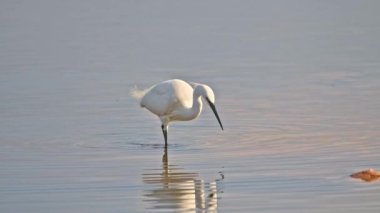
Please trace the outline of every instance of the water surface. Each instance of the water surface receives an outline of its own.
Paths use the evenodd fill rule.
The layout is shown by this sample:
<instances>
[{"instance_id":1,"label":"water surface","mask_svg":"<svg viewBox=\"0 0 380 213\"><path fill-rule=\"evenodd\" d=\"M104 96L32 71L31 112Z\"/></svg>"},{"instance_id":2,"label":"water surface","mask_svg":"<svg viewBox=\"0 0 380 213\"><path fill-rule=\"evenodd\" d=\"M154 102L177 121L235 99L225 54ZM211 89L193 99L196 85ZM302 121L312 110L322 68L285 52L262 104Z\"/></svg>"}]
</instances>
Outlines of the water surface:
<instances>
[{"instance_id":1,"label":"water surface","mask_svg":"<svg viewBox=\"0 0 380 213\"><path fill-rule=\"evenodd\" d=\"M275 1L221 1L195 2L155 1L150 2L130 1L1 1L0 7L0 212L320 212L375 212L379 209L380 189L379 182L366 183L350 178L349 174L371 167L380 169L380 97L380 51L379 4L375 1ZM172 124L169 134L169 148L165 151L159 120L136 103L129 95L129 90L136 85L143 88L170 78L177 78L210 84L216 94L216 103L225 131L221 131L211 110L206 107L199 120Z\"/></svg>"}]
</instances>

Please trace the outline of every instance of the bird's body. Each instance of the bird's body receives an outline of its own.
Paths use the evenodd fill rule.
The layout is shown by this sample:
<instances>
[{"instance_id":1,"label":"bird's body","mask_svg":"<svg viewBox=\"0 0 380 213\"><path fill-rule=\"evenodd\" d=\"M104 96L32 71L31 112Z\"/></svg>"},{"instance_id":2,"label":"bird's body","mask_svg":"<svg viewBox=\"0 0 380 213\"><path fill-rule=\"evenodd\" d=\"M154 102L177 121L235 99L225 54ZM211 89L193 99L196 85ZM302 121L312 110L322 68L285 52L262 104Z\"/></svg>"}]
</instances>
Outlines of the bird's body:
<instances>
[{"instance_id":1,"label":"bird's body","mask_svg":"<svg viewBox=\"0 0 380 213\"><path fill-rule=\"evenodd\" d=\"M214 106L215 98L213 91L209 86L202 84L194 83L190 83L177 79L172 79L157 84L148 89L147 91L139 92L140 106L147 109L159 117L162 123L162 129L165 139L165 146L167 143L167 132L169 123L173 121L185 121L192 120L198 117L202 110L202 97L205 98L214 112L222 129L224 129Z\"/></svg>"},{"instance_id":2,"label":"bird's body","mask_svg":"<svg viewBox=\"0 0 380 213\"><path fill-rule=\"evenodd\" d=\"M140 105L160 117L160 118L163 123L173 121L184 121L191 120L199 116L202 108L202 103L200 100L200 96L195 102L194 108L193 106L193 88L187 82L180 80L177 79L165 81L154 86L148 91L141 100Z\"/></svg>"}]
</instances>

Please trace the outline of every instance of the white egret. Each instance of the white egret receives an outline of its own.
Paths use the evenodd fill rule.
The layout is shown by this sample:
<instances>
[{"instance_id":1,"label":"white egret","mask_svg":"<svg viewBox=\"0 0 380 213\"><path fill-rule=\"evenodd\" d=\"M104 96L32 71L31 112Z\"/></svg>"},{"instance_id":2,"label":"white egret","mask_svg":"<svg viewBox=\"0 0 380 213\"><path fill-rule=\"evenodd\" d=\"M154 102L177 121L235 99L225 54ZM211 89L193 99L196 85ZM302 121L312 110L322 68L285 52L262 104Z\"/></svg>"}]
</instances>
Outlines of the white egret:
<instances>
[{"instance_id":1,"label":"white egret","mask_svg":"<svg viewBox=\"0 0 380 213\"><path fill-rule=\"evenodd\" d=\"M223 130L223 126L221 122L214 104L215 102L215 96L213 90L208 86L204 84L186 82L178 79L172 79L157 84L146 90L133 90L131 95L140 100L140 106L147 109L159 117L161 121L161 126L165 142L165 147L167 147L167 135L169 123L175 121L187 121L195 119L199 116L202 110L202 103L201 96L205 99L214 113L219 123L222 130Z\"/></svg>"}]
</instances>

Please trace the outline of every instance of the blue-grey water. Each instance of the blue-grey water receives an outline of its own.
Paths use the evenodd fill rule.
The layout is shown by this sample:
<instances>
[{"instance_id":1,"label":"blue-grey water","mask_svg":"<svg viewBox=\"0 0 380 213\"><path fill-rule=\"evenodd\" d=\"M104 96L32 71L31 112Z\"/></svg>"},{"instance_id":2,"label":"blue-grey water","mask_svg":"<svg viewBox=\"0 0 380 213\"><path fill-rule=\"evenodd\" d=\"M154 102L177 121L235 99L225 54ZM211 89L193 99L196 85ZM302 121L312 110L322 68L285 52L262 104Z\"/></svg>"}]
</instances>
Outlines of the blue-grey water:
<instances>
[{"instance_id":1,"label":"blue-grey water","mask_svg":"<svg viewBox=\"0 0 380 213\"><path fill-rule=\"evenodd\" d=\"M379 1L197 1L54 1L43 0L25 1L1 0L0 5L0 212L300 212L377 212L380 207L380 181L368 183L348 177L351 173L370 168L380 169L380 24ZM211 110L206 106L199 120L172 124L169 131L169 146L166 153L159 119L139 105L128 93L133 86L144 88L172 77L209 84L216 92L216 105L225 129L221 130Z\"/></svg>"}]
</instances>

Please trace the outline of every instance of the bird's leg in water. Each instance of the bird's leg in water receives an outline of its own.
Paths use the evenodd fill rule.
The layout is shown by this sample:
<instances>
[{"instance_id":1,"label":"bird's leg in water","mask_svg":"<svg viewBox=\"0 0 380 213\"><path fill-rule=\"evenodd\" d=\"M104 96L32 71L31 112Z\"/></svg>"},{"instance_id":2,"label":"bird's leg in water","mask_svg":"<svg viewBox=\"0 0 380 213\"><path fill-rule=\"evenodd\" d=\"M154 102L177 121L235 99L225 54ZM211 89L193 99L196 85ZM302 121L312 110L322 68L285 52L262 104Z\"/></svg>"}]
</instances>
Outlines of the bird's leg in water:
<instances>
[{"instance_id":1,"label":"bird's leg in water","mask_svg":"<svg viewBox=\"0 0 380 213\"><path fill-rule=\"evenodd\" d=\"M168 165L168 158L167 151L167 147L164 148L164 153L162 157L162 161L164 164L163 165L164 169L166 169L167 171Z\"/></svg>"},{"instance_id":2,"label":"bird's leg in water","mask_svg":"<svg viewBox=\"0 0 380 213\"><path fill-rule=\"evenodd\" d=\"M161 126L165 141L165 148L167 148L167 128L164 128L166 127L162 124Z\"/></svg>"}]
</instances>

